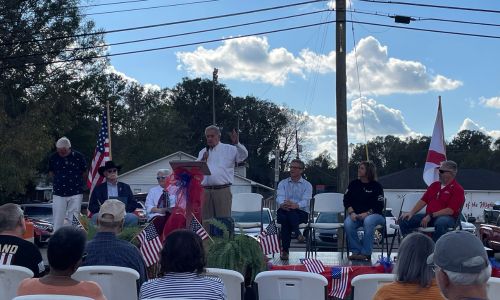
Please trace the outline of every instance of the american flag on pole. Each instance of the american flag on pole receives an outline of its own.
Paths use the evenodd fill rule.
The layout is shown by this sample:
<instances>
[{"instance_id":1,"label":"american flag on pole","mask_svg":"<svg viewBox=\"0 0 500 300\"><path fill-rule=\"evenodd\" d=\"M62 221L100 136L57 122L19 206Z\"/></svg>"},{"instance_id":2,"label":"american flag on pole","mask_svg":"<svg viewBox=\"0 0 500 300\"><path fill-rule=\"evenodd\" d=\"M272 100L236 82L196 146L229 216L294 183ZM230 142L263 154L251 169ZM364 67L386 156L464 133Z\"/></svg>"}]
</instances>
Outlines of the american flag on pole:
<instances>
[{"instance_id":1,"label":"american flag on pole","mask_svg":"<svg viewBox=\"0 0 500 300\"><path fill-rule=\"evenodd\" d=\"M82 224L81 223L78 217L76 217L73 213L72 218L71 225L74 227L81 229L85 231L86 231Z\"/></svg>"},{"instance_id":2,"label":"american flag on pole","mask_svg":"<svg viewBox=\"0 0 500 300\"><path fill-rule=\"evenodd\" d=\"M265 255L270 254L279 253L280 249L277 231L277 228L273 220L266 228L265 231L261 232L259 235L260 243L262 250Z\"/></svg>"},{"instance_id":3,"label":"american flag on pole","mask_svg":"<svg viewBox=\"0 0 500 300\"><path fill-rule=\"evenodd\" d=\"M109 138L108 133L108 127L107 112L105 108L102 117L102 122L100 130L98 136L97 143L92 162L91 167L88 174L87 182L87 186L90 190L91 194L94 187L100 184L104 181L104 177L100 176L98 172L99 167L104 166L105 162L110 160Z\"/></svg>"},{"instance_id":4,"label":"american flag on pole","mask_svg":"<svg viewBox=\"0 0 500 300\"><path fill-rule=\"evenodd\" d=\"M332 267L331 271L332 273L332 286L330 291L329 296L335 297L343 299L345 298L346 294L350 287L350 282L349 278L351 269L350 267Z\"/></svg>"},{"instance_id":5,"label":"american flag on pole","mask_svg":"<svg viewBox=\"0 0 500 300\"><path fill-rule=\"evenodd\" d=\"M305 266L308 272L314 273L318 273L319 274L325 271L325 269L323 263L319 260L312 258L307 258L305 259L301 259L301 261Z\"/></svg>"},{"instance_id":6,"label":"american flag on pole","mask_svg":"<svg viewBox=\"0 0 500 300\"><path fill-rule=\"evenodd\" d=\"M153 223L151 223L145 227L138 236L138 238L141 244L140 247L140 251L144 258L147 267L148 267L158 262L160 258L160 252L162 248L162 244L160 240L159 236Z\"/></svg>"},{"instance_id":7,"label":"american flag on pole","mask_svg":"<svg viewBox=\"0 0 500 300\"><path fill-rule=\"evenodd\" d=\"M190 224L190 230L194 232L201 237L202 241L210 237L209 236L207 232L195 217L193 215L193 217Z\"/></svg>"}]
</instances>

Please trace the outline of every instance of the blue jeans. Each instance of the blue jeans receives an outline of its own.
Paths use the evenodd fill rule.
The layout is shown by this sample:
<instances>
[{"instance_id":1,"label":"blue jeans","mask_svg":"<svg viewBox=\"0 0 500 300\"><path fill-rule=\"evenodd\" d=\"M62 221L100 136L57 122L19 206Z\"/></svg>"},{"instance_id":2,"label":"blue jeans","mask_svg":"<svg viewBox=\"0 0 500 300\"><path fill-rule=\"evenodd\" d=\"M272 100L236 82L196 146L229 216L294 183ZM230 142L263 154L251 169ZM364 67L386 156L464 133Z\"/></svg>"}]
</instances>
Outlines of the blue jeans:
<instances>
[{"instance_id":1,"label":"blue jeans","mask_svg":"<svg viewBox=\"0 0 500 300\"><path fill-rule=\"evenodd\" d=\"M283 209L279 208L277 211L277 221L281 226L281 237L282 247L283 251L288 252L290 247L291 237L291 233L298 231L299 224L303 223L307 223L308 219L308 213L302 210L298 209L292 209L287 211Z\"/></svg>"},{"instance_id":2,"label":"blue jeans","mask_svg":"<svg viewBox=\"0 0 500 300\"><path fill-rule=\"evenodd\" d=\"M451 216L447 215L448 216L440 216L430 221L427 226L434 227L435 231L432 236L433 240L436 242L441 236L449 231L449 228L454 228L456 219ZM415 214L411 219L407 220L399 220L399 224L401 233L404 236L412 232L415 228L421 227L421 223L422 219L427 215L425 214Z\"/></svg>"},{"instance_id":3,"label":"blue jeans","mask_svg":"<svg viewBox=\"0 0 500 300\"><path fill-rule=\"evenodd\" d=\"M130 226L137 226L138 224L138 218L135 214L131 213L127 213L126 212L124 225L125 227ZM97 218L99 214L97 213L95 214L93 214L91 220L91 224L95 226L96 224Z\"/></svg>"},{"instance_id":4,"label":"blue jeans","mask_svg":"<svg viewBox=\"0 0 500 300\"><path fill-rule=\"evenodd\" d=\"M382 215L378 214L371 214L362 220L358 220L353 221L348 215L344 222L344 226L347 238L350 251L354 254L371 255L372 253L374 239L375 227L378 225L385 225L385 219ZM363 227L364 233L362 241L359 240L357 230L359 227Z\"/></svg>"}]
</instances>

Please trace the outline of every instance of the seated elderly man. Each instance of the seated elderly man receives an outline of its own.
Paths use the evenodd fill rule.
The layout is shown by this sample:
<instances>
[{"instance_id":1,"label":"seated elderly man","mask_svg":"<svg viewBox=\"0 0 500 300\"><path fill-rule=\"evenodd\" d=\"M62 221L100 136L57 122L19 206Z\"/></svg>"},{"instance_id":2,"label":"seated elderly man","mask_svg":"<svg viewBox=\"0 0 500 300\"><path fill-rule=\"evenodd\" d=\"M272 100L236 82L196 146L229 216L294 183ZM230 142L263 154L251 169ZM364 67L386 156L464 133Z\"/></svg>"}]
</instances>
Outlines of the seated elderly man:
<instances>
[{"instance_id":1,"label":"seated elderly man","mask_svg":"<svg viewBox=\"0 0 500 300\"><path fill-rule=\"evenodd\" d=\"M418 227L435 226L435 231L432 239L436 241L451 228L453 228L463 206L465 199L464 189L455 179L457 172L457 164L453 161L448 160L442 162L439 168L439 180L431 184L427 189L421 200L418 201L411 211L401 215L399 222L401 233L405 236ZM427 206L424 214L416 214L425 206Z\"/></svg>"},{"instance_id":2,"label":"seated elderly man","mask_svg":"<svg viewBox=\"0 0 500 300\"><path fill-rule=\"evenodd\" d=\"M437 283L442 293L446 299L453 300L466 299L473 300L488 299L487 294L487 282L491 275L491 267L488 260L487 254L481 241L474 235L465 231L455 231L444 234L436 243L434 253L428 257L427 263L435 265L435 274Z\"/></svg>"},{"instance_id":3,"label":"seated elderly man","mask_svg":"<svg viewBox=\"0 0 500 300\"><path fill-rule=\"evenodd\" d=\"M156 177L158 184L150 189L147 195L145 203L148 220L149 221L156 217L168 218L168 216L172 208L175 207L175 195L171 195L166 189L167 178L171 173L169 169L161 169L157 171L157 177Z\"/></svg>"}]
</instances>

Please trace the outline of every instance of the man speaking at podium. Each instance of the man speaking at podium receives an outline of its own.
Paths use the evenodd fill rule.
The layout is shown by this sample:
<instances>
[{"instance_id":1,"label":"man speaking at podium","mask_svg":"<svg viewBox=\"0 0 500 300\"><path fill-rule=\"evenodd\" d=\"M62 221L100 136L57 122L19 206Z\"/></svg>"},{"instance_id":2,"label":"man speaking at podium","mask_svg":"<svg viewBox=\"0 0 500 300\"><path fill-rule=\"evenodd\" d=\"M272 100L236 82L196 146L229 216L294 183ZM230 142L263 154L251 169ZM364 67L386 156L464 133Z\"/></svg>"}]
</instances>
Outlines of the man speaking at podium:
<instances>
[{"instance_id":1,"label":"man speaking at podium","mask_svg":"<svg viewBox=\"0 0 500 300\"><path fill-rule=\"evenodd\" d=\"M244 145L240 144L238 133L234 129L230 134L232 145L226 144L220 142L221 134L220 129L214 125L210 125L205 130L205 134L207 146L200 151L197 160L206 162L212 175L205 175L202 184L204 191L204 201L202 207L202 216L204 221L214 218L225 218L231 216L232 195L230 188L234 180L234 170L235 164L244 161L248 156L248 152Z\"/></svg>"}]
</instances>

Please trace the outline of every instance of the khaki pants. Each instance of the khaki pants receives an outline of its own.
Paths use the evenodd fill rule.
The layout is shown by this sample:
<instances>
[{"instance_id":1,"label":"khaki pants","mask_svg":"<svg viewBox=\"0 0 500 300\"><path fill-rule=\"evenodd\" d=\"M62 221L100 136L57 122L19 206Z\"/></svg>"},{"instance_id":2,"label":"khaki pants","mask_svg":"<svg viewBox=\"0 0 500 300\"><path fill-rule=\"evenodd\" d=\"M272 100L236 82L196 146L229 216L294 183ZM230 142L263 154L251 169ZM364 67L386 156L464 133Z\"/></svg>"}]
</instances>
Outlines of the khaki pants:
<instances>
[{"instance_id":1,"label":"khaki pants","mask_svg":"<svg viewBox=\"0 0 500 300\"><path fill-rule=\"evenodd\" d=\"M204 189L204 200L202 208L202 215L203 219L204 227L207 228L205 222L213 218L231 217L232 194L229 186L221 189Z\"/></svg>"}]
</instances>

